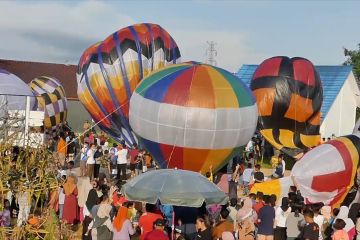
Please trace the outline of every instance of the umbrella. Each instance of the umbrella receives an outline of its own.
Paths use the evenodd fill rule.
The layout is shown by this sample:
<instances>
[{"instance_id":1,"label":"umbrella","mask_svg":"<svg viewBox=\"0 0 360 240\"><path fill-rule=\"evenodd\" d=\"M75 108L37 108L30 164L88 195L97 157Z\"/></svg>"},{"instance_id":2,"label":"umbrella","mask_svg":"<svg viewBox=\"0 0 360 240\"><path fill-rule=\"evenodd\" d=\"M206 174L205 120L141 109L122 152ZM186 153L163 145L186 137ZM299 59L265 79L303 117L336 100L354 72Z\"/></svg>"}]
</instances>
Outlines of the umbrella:
<instances>
[{"instance_id":1,"label":"umbrella","mask_svg":"<svg viewBox=\"0 0 360 240\"><path fill-rule=\"evenodd\" d=\"M204 202L208 205L215 204L225 204L228 202L228 198L225 193L220 190L219 187L200 174L195 172L185 170L173 169L161 169L147 172L136 177L131 180L122 187L122 192L129 201L139 201L154 204L156 204L158 200L163 204L178 206L197 207L201 207Z\"/></svg>"}]
</instances>

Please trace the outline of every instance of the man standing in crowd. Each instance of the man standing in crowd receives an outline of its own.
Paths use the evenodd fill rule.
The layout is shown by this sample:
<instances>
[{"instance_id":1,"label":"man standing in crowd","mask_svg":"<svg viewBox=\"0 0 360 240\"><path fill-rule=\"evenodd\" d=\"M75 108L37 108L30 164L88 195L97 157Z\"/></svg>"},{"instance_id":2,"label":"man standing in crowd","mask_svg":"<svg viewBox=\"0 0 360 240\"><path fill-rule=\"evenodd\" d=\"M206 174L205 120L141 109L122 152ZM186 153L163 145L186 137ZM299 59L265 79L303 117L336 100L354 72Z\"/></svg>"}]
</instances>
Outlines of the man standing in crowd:
<instances>
[{"instance_id":1,"label":"man standing in crowd","mask_svg":"<svg viewBox=\"0 0 360 240\"><path fill-rule=\"evenodd\" d=\"M128 157L128 151L126 148L125 144L120 144L116 153L117 159L117 179L120 180L125 180L127 179L126 174L126 169Z\"/></svg>"},{"instance_id":2,"label":"man standing in crowd","mask_svg":"<svg viewBox=\"0 0 360 240\"><path fill-rule=\"evenodd\" d=\"M96 145L93 143L90 148L87 152L86 154L87 158L86 165L87 163L88 178L89 176L90 180L93 180L94 175L94 171L95 161L94 156L96 149Z\"/></svg>"},{"instance_id":3,"label":"man standing in crowd","mask_svg":"<svg viewBox=\"0 0 360 240\"><path fill-rule=\"evenodd\" d=\"M222 233L225 232L229 232L233 233L234 231L234 224L227 220L229 215L229 211L226 209L222 209L220 213L220 219L219 223L215 225L212 235L213 235L213 239L218 239L222 237Z\"/></svg>"},{"instance_id":4,"label":"man standing in crowd","mask_svg":"<svg viewBox=\"0 0 360 240\"><path fill-rule=\"evenodd\" d=\"M318 240L319 238L319 227L314 221L314 212L309 209L308 209L304 211L304 215L303 213L306 223L306 224L303 229L301 234L301 238L299 239L310 240Z\"/></svg>"},{"instance_id":5,"label":"man standing in crowd","mask_svg":"<svg viewBox=\"0 0 360 240\"><path fill-rule=\"evenodd\" d=\"M259 210L258 221L258 240L272 240L274 236L273 228L274 226L275 212L274 208L270 206L270 196L266 195L264 197L264 206Z\"/></svg>"}]
</instances>

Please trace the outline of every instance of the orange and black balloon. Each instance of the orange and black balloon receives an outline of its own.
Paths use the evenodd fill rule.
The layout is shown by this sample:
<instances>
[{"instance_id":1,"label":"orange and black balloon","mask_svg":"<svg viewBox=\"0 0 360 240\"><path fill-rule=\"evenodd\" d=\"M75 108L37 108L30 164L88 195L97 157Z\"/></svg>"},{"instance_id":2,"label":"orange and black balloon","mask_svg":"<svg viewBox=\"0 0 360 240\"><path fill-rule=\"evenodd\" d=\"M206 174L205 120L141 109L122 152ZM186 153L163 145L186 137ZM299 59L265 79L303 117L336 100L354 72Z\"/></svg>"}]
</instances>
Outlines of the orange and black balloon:
<instances>
[{"instance_id":1,"label":"orange and black balloon","mask_svg":"<svg viewBox=\"0 0 360 240\"><path fill-rule=\"evenodd\" d=\"M253 76L250 87L256 98L259 114L260 131L264 138L274 146L290 156L294 156L302 152L307 149L318 145L320 141L320 136L319 132L321 119L321 113L320 111L323 99L323 94L321 80L314 66L309 60L298 57L292 58L279 56L267 59L260 64Z\"/></svg>"}]
</instances>

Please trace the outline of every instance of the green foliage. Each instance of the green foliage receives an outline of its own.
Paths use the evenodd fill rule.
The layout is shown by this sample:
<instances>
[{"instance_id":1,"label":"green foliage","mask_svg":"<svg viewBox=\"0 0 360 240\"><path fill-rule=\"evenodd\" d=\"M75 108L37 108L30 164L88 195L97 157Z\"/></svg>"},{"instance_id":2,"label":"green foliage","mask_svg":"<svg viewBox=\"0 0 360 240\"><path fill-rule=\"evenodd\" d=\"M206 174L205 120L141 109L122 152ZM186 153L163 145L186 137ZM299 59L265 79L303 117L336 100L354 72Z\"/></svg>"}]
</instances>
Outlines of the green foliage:
<instances>
[{"instance_id":1,"label":"green foliage","mask_svg":"<svg viewBox=\"0 0 360 240\"><path fill-rule=\"evenodd\" d=\"M360 44L358 44L358 49L356 50L349 50L346 48L344 48L344 54L347 59L346 60L344 63L344 65L353 65L353 71L358 81L360 80Z\"/></svg>"}]
</instances>

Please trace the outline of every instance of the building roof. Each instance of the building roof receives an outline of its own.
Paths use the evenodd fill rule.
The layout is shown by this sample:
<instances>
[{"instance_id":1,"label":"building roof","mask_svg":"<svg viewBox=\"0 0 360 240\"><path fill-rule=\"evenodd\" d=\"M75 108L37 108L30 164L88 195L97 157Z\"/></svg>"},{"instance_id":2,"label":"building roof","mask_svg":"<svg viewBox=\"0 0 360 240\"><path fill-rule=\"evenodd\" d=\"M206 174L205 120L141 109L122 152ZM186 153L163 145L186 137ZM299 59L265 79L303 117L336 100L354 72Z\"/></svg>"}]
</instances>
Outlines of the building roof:
<instances>
[{"instance_id":1,"label":"building roof","mask_svg":"<svg viewBox=\"0 0 360 240\"><path fill-rule=\"evenodd\" d=\"M315 67L319 74L322 81L323 91L323 104L321 110L323 120L326 116L342 87L345 82L348 78L352 70L352 66L345 66L341 65L339 66L315 66ZM259 65L243 65L235 74L245 83L249 86L253 75L258 66Z\"/></svg>"},{"instance_id":2,"label":"building roof","mask_svg":"<svg viewBox=\"0 0 360 240\"><path fill-rule=\"evenodd\" d=\"M77 86L76 73L77 65L70 65L50 63L32 62L26 61L22 61L8 60L0 59L0 68L7 70L7 71L16 75L20 78L27 83L31 82L34 78L42 76L46 76L53 77L59 80L63 86L65 90L66 95L68 99L74 99L78 100L77 91Z\"/></svg>"}]
</instances>

